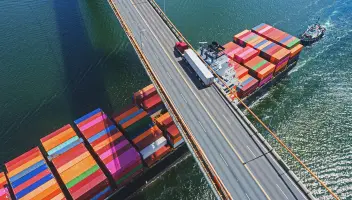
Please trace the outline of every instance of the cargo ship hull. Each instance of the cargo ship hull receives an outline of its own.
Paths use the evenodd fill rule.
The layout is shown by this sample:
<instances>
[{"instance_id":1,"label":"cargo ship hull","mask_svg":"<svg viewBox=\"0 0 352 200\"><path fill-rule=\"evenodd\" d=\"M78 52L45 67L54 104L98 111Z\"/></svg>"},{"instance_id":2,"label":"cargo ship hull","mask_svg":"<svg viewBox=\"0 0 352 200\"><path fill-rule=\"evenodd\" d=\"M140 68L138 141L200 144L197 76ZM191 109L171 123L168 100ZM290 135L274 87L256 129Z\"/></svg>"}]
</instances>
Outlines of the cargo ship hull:
<instances>
[{"instance_id":1,"label":"cargo ship hull","mask_svg":"<svg viewBox=\"0 0 352 200\"><path fill-rule=\"evenodd\" d=\"M250 94L246 97L242 99L240 100L242 100L244 104L249 105L253 103L268 92L271 87L275 85L280 81L286 76L287 76L288 72L294 68L296 66L297 62L298 61L295 61L287 66L286 69L285 69L272 78L272 80L258 88L252 93ZM236 103L238 107L242 108L244 106L239 102L237 101Z\"/></svg>"}]
</instances>

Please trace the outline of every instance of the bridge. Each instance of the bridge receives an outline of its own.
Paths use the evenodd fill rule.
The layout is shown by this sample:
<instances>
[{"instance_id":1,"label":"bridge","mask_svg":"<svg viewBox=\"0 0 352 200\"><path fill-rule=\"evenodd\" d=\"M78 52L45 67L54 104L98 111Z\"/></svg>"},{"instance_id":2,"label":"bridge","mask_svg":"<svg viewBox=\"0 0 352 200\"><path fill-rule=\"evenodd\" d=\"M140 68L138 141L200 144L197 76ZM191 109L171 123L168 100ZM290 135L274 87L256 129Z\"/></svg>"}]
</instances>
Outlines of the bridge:
<instances>
[{"instance_id":1,"label":"bridge","mask_svg":"<svg viewBox=\"0 0 352 200\"><path fill-rule=\"evenodd\" d=\"M175 41L185 40L179 31L172 24L153 0L108 0L109 3L122 26L149 76L178 127L186 143L214 193L218 199L275 199L280 200L315 199L311 193L285 164L278 155L236 106L229 101L214 84L206 88L202 88L194 73L174 50Z\"/></svg>"}]
</instances>

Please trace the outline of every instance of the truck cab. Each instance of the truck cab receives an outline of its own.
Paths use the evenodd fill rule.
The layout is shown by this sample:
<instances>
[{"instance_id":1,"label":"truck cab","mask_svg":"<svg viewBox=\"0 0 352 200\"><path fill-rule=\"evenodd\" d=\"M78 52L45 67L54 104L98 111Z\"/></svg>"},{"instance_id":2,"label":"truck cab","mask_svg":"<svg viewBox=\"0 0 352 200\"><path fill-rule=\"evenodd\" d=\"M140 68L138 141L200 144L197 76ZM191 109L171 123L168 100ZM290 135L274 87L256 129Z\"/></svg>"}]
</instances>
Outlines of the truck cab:
<instances>
[{"instance_id":1,"label":"truck cab","mask_svg":"<svg viewBox=\"0 0 352 200\"><path fill-rule=\"evenodd\" d=\"M182 57L183 55L185 50L189 48L188 47L187 43L183 42L176 42L175 46L175 50L181 54Z\"/></svg>"}]
</instances>

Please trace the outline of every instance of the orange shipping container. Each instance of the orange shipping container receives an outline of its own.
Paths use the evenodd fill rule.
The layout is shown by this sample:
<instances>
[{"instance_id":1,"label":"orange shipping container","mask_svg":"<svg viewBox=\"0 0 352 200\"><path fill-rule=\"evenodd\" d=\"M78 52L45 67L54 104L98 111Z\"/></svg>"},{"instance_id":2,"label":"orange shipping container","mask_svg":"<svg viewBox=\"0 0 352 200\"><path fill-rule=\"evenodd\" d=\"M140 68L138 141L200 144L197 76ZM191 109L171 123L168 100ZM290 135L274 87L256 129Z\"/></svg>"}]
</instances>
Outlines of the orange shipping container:
<instances>
[{"instance_id":1,"label":"orange shipping container","mask_svg":"<svg viewBox=\"0 0 352 200\"><path fill-rule=\"evenodd\" d=\"M51 186L57 184L55 179L52 179L48 181L42 185L32 191L26 195L21 198L21 200L26 200L35 199L35 198L38 194L39 196L41 192L47 189Z\"/></svg>"},{"instance_id":2,"label":"orange shipping container","mask_svg":"<svg viewBox=\"0 0 352 200\"><path fill-rule=\"evenodd\" d=\"M62 179L65 184L69 182L89 169L97 164L91 155L80 162L68 169L62 173L60 175Z\"/></svg>"},{"instance_id":3,"label":"orange shipping container","mask_svg":"<svg viewBox=\"0 0 352 200\"><path fill-rule=\"evenodd\" d=\"M9 178L10 178L21 172L29 167L42 160L44 160L43 156L42 155L38 155L37 157L20 166L15 169L12 169L14 170L8 172L8 174L7 174Z\"/></svg>"},{"instance_id":4,"label":"orange shipping container","mask_svg":"<svg viewBox=\"0 0 352 200\"><path fill-rule=\"evenodd\" d=\"M139 109L138 107L132 104L132 105L129 106L124 110L116 114L114 114L114 121L117 123L121 122L120 121L133 113L138 111Z\"/></svg>"},{"instance_id":5,"label":"orange shipping container","mask_svg":"<svg viewBox=\"0 0 352 200\"><path fill-rule=\"evenodd\" d=\"M297 45L290 50L291 54L290 52L290 58L294 57L295 56L301 52L303 48L303 45L299 44Z\"/></svg>"},{"instance_id":6,"label":"orange shipping container","mask_svg":"<svg viewBox=\"0 0 352 200\"><path fill-rule=\"evenodd\" d=\"M52 149L66 141L75 136L77 135L71 127L70 129L68 129L63 132L62 132L58 135L42 143L44 148L47 152Z\"/></svg>"},{"instance_id":7,"label":"orange shipping container","mask_svg":"<svg viewBox=\"0 0 352 200\"><path fill-rule=\"evenodd\" d=\"M123 128L126 128L138 121L147 116L148 114L148 113L144 111L142 112L133 118L129 120L120 126Z\"/></svg>"}]
</instances>

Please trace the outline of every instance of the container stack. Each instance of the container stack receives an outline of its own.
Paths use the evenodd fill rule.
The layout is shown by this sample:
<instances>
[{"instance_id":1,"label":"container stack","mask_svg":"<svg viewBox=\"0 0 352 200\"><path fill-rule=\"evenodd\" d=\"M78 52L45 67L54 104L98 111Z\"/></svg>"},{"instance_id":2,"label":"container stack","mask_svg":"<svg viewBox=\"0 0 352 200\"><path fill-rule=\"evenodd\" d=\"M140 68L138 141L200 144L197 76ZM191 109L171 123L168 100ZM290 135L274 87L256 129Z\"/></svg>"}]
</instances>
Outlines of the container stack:
<instances>
[{"instance_id":1,"label":"container stack","mask_svg":"<svg viewBox=\"0 0 352 200\"><path fill-rule=\"evenodd\" d=\"M170 147L167 144L167 142L165 138L162 134L162 132L157 126L153 126L153 127L149 129L137 137L133 139L132 143L133 142L140 152L144 160L148 167L150 167L154 164L164 156L170 151Z\"/></svg>"},{"instance_id":2,"label":"container stack","mask_svg":"<svg viewBox=\"0 0 352 200\"><path fill-rule=\"evenodd\" d=\"M119 113L114 117L114 121L118 124L118 126L123 132L125 136L126 137L130 140L132 140L136 137L150 128L154 125L149 114L142 109L143 108L138 108L137 106L133 106L128 109L123 111Z\"/></svg>"},{"instance_id":3,"label":"container stack","mask_svg":"<svg viewBox=\"0 0 352 200\"><path fill-rule=\"evenodd\" d=\"M147 98L156 94L157 94L156 88L155 88L153 84L151 84L138 91L133 94L133 100L134 104L139 105L141 104L143 99Z\"/></svg>"},{"instance_id":4,"label":"container stack","mask_svg":"<svg viewBox=\"0 0 352 200\"><path fill-rule=\"evenodd\" d=\"M237 87L237 93L238 97L243 98L249 95L250 94L255 91L255 90L258 86L258 80L251 76L251 75L248 74L239 80L240 84Z\"/></svg>"},{"instance_id":5,"label":"container stack","mask_svg":"<svg viewBox=\"0 0 352 200\"><path fill-rule=\"evenodd\" d=\"M0 199L3 200L11 200L11 197L9 192L9 188L8 184L7 179L4 172L0 172Z\"/></svg>"},{"instance_id":6,"label":"container stack","mask_svg":"<svg viewBox=\"0 0 352 200\"><path fill-rule=\"evenodd\" d=\"M91 146L94 152L99 158L109 172L111 177L112 177L119 188L124 186L143 171L143 165L139 154L136 150L117 128L101 109L98 109L76 120L75 123L85 138Z\"/></svg>"},{"instance_id":7,"label":"container stack","mask_svg":"<svg viewBox=\"0 0 352 200\"><path fill-rule=\"evenodd\" d=\"M38 147L36 147L31 150L27 152L7 163L5 165L7 169L8 173L9 180L13 190L16 199L65 199L64 195L46 162Z\"/></svg>"},{"instance_id":8,"label":"container stack","mask_svg":"<svg viewBox=\"0 0 352 200\"><path fill-rule=\"evenodd\" d=\"M169 113L168 112L164 114L155 119L157 125L165 132L165 135L168 140L173 148L175 148L184 143L184 140L181 135L178 129L172 119Z\"/></svg>"},{"instance_id":9,"label":"container stack","mask_svg":"<svg viewBox=\"0 0 352 200\"><path fill-rule=\"evenodd\" d=\"M261 24L253 28L252 27L252 31L261 36L276 43L283 47L284 47L289 50L290 50L290 58L289 63L293 63L293 62L298 60L300 52L302 51L303 47L304 46L300 44L300 39L297 38L289 34L264 23Z\"/></svg>"},{"instance_id":10,"label":"container stack","mask_svg":"<svg viewBox=\"0 0 352 200\"><path fill-rule=\"evenodd\" d=\"M261 56L272 63L276 65L275 72L276 73L277 73L286 67L289 59L290 57L290 51L256 34L255 33L248 30L246 30L234 36L234 41L239 44L242 45L246 45L256 49L260 51L260 56Z\"/></svg>"},{"instance_id":11,"label":"container stack","mask_svg":"<svg viewBox=\"0 0 352 200\"><path fill-rule=\"evenodd\" d=\"M256 50L248 46L244 48L232 42L230 42L224 45L225 50L224 51L227 56L231 59L237 62L242 64L248 61L254 57L259 55L259 51Z\"/></svg>"},{"instance_id":12,"label":"container stack","mask_svg":"<svg viewBox=\"0 0 352 200\"><path fill-rule=\"evenodd\" d=\"M240 64L234 61L229 61L229 65L235 69L236 74L236 78L239 79L243 78L244 76L248 74L248 69L243 66Z\"/></svg>"},{"instance_id":13,"label":"container stack","mask_svg":"<svg viewBox=\"0 0 352 200\"><path fill-rule=\"evenodd\" d=\"M94 159L82 142L82 139L75 140L75 142L70 142L74 138L78 138L77 134L70 125L66 125L58 130L43 138L41 140L42 145L48 154L51 152L52 163L66 188L68 189L69 193L73 199L103 199L112 192L107 178ZM53 150L56 150L53 154Z\"/></svg>"},{"instance_id":14,"label":"container stack","mask_svg":"<svg viewBox=\"0 0 352 200\"><path fill-rule=\"evenodd\" d=\"M270 81L272 79L275 68L275 65L258 56L243 64L249 69L249 74L258 79L259 81L259 87Z\"/></svg>"},{"instance_id":15,"label":"container stack","mask_svg":"<svg viewBox=\"0 0 352 200\"><path fill-rule=\"evenodd\" d=\"M136 105L140 105L144 110L150 114L150 115L163 108L164 106L162 101L154 86L154 85L151 84L141 90L140 90L133 95L133 99Z\"/></svg>"}]
</instances>

